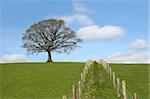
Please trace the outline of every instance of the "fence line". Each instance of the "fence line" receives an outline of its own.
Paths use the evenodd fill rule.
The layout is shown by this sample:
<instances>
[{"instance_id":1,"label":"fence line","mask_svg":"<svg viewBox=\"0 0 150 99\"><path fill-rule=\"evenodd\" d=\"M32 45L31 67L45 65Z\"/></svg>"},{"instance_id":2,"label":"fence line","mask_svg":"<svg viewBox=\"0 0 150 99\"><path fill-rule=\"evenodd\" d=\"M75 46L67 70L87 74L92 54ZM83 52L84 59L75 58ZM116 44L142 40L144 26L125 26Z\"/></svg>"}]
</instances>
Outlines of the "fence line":
<instances>
[{"instance_id":1,"label":"fence line","mask_svg":"<svg viewBox=\"0 0 150 99\"><path fill-rule=\"evenodd\" d=\"M113 86L116 90L116 94L118 98L121 97L123 98L121 99L139 99L137 97L137 93L135 93L131 94L127 88L125 80L124 79L121 83L119 78L116 79L115 72L113 72L111 68L107 62L103 60L99 60L98 63L101 64L108 74L110 78L112 81Z\"/></svg>"},{"instance_id":2,"label":"fence line","mask_svg":"<svg viewBox=\"0 0 150 99\"><path fill-rule=\"evenodd\" d=\"M130 93L126 86L126 84L125 80L120 81L120 79L115 76L115 72L112 71L112 69L107 62L103 60L99 60L98 63L101 64L108 74L110 79L111 80L112 80L113 87L116 89L116 96L117 98L126 99L138 99L137 97L137 93L133 93L133 95ZM82 91L84 88L84 84L86 81L86 77L91 70L93 65L96 61L87 61L85 65L81 74L80 81L79 79L78 83L74 84L72 87L72 99L82 99ZM63 99L67 99L67 96L65 95L64 94Z\"/></svg>"},{"instance_id":3,"label":"fence line","mask_svg":"<svg viewBox=\"0 0 150 99\"><path fill-rule=\"evenodd\" d=\"M83 85L85 81L85 79L88 73L91 71L92 65L95 61L87 61L85 65L82 73L81 72L81 77L77 84L74 84L72 87L72 99L81 99L82 95L82 91L84 87L84 85ZM64 97L63 95L63 98L64 99L67 99L65 98Z\"/></svg>"}]
</instances>

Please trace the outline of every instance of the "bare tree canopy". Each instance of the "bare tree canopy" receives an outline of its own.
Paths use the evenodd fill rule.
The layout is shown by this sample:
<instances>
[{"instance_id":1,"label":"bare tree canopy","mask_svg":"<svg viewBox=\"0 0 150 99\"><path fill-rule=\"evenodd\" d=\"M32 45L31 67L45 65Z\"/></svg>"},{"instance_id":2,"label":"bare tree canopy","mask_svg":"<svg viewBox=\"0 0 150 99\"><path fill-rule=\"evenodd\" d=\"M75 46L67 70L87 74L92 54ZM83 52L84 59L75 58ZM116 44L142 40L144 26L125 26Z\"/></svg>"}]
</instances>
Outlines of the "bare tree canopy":
<instances>
[{"instance_id":1,"label":"bare tree canopy","mask_svg":"<svg viewBox=\"0 0 150 99\"><path fill-rule=\"evenodd\" d=\"M28 52L34 53L47 52L48 54L48 58L47 62L52 62L51 53L52 52L54 51L60 53L69 53L75 48L76 48L81 41L81 39L80 39L76 36L75 32L71 30L71 29L66 26L63 20L55 19L47 19L49 20L44 20L32 25L31 26L30 28L26 30L26 33L22 36L23 43L22 47L27 49Z\"/></svg>"}]
</instances>

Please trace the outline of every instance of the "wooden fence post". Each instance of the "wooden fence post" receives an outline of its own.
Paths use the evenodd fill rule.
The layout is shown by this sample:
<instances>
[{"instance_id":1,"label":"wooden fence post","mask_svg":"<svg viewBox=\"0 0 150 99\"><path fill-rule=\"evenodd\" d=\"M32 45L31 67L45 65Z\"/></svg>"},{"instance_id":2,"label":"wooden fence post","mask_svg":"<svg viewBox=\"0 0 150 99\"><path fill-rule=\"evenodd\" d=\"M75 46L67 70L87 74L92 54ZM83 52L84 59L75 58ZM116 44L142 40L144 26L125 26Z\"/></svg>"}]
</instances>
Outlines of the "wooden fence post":
<instances>
[{"instance_id":1,"label":"wooden fence post","mask_svg":"<svg viewBox=\"0 0 150 99\"><path fill-rule=\"evenodd\" d=\"M117 97L120 97L120 81L118 77L117 80Z\"/></svg>"},{"instance_id":2,"label":"wooden fence post","mask_svg":"<svg viewBox=\"0 0 150 99\"><path fill-rule=\"evenodd\" d=\"M103 61L102 65L107 72L107 70L106 65Z\"/></svg>"},{"instance_id":3,"label":"wooden fence post","mask_svg":"<svg viewBox=\"0 0 150 99\"><path fill-rule=\"evenodd\" d=\"M78 84L77 82L76 91L76 99L79 99L79 89Z\"/></svg>"},{"instance_id":4,"label":"wooden fence post","mask_svg":"<svg viewBox=\"0 0 150 99\"><path fill-rule=\"evenodd\" d=\"M81 82L84 82L84 78L85 80L83 73L81 73Z\"/></svg>"},{"instance_id":5,"label":"wooden fence post","mask_svg":"<svg viewBox=\"0 0 150 99\"><path fill-rule=\"evenodd\" d=\"M126 83L124 79L122 82L122 91L123 99L127 99L126 96Z\"/></svg>"},{"instance_id":6,"label":"wooden fence post","mask_svg":"<svg viewBox=\"0 0 150 99\"><path fill-rule=\"evenodd\" d=\"M109 70L109 74L111 80L112 78L112 70L110 66Z\"/></svg>"},{"instance_id":7,"label":"wooden fence post","mask_svg":"<svg viewBox=\"0 0 150 99\"><path fill-rule=\"evenodd\" d=\"M64 94L63 99L67 99L67 96L65 95Z\"/></svg>"},{"instance_id":8,"label":"wooden fence post","mask_svg":"<svg viewBox=\"0 0 150 99\"><path fill-rule=\"evenodd\" d=\"M134 98L135 99L139 99L137 97L137 93L135 93L133 94Z\"/></svg>"},{"instance_id":9,"label":"wooden fence post","mask_svg":"<svg viewBox=\"0 0 150 99\"><path fill-rule=\"evenodd\" d=\"M85 71L85 67L83 70L83 77L85 83L85 75L86 77Z\"/></svg>"},{"instance_id":10,"label":"wooden fence post","mask_svg":"<svg viewBox=\"0 0 150 99\"><path fill-rule=\"evenodd\" d=\"M109 75L109 67L110 67L108 63L106 63L106 70Z\"/></svg>"},{"instance_id":11,"label":"wooden fence post","mask_svg":"<svg viewBox=\"0 0 150 99\"><path fill-rule=\"evenodd\" d=\"M79 98L77 99L81 99L81 83L82 82L78 81L78 86Z\"/></svg>"},{"instance_id":12,"label":"wooden fence post","mask_svg":"<svg viewBox=\"0 0 150 99\"><path fill-rule=\"evenodd\" d=\"M72 86L73 92L73 99L77 99L77 94L76 89L76 85L74 85Z\"/></svg>"},{"instance_id":13,"label":"wooden fence post","mask_svg":"<svg viewBox=\"0 0 150 99\"><path fill-rule=\"evenodd\" d=\"M115 72L113 72L113 87L115 88L116 87L116 83Z\"/></svg>"}]
</instances>

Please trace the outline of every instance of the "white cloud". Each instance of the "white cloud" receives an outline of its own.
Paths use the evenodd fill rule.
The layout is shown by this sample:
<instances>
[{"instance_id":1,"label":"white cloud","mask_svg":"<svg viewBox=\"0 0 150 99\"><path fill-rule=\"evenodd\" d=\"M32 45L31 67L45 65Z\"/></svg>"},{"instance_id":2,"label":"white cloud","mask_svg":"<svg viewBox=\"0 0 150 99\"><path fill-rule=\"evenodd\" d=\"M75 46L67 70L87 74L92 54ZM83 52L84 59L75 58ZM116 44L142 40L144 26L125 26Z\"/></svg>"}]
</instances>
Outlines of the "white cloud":
<instances>
[{"instance_id":1,"label":"white cloud","mask_svg":"<svg viewBox=\"0 0 150 99\"><path fill-rule=\"evenodd\" d=\"M93 19L90 19L87 15L79 14L75 14L71 16L64 16L59 18L62 19L68 24L70 24L76 22L80 24L81 26L85 26L94 24L95 23L91 20Z\"/></svg>"},{"instance_id":2,"label":"white cloud","mask_svg":"<svg viewBox=\"0 0 150 99\"><path fill-rule=\"evenodd\" d=\"M131 42L130 47L131 48L137 49L146 48L149 46L148 41L147 41L143 39L136 39L135 41Z\"/></svg>"},{"instance_id":3,"label":"white cloud","mask_svg":"<svg viewBox=\"0 0 150 99\"><path fill-rule=\"evenodd\" d=\"M4 55L0 57L0 63L7 63L20 62L27 62L28 61L25 55L21 54L7 54L9 55Z\"/></svg>"},{"instance_id":4,"label":"white cloud","mask_svg":"<svg viewBox=\"0 0 150 99\"><path fill-rule=\"evenodd\" d=\"M76 23L74 22L80 23L78 24L82 26L93 25L94 24L93 20L87 15L85 14L92 12L91 10L86 7L87 6L82 3L81 2L80 0L73 0L73 6L75 13L74 14L69 16L63 16L58 18L65 20L65 21L67 24Z\"/></svg>"},{"instance_id":5,"label":"white cloud","mask_svg":"<svg viewBox=\"0 0 150 99\"><path fill-rule=\"evenodd\" d=\"M79 0L73 0L73 7L75 12L79 14L83 13L87 13L85 14L89 13L94 12L88 8L85 4L81 3L81 1Z\"/></svg>"},{"instance_id":6,"label":"white cloud","mask_svg":"<svg viewBox=\"0 0 150 99\"><path fill-rule=\"evenodd\" d=\"M106 58L109 62L120 63L150 63L150 54L149 50L142 49L144 48L148 48L149 44L148 41L147 41L143 39L136 39L135 41L131 42L129 47L131 48L131 49L125 52L119 52L111 56Z\"/></svg>"},{"instance_id":7,"label":"white cloud","mask_svg":"<svg viewBox=\"0 0 150 99\"><path fill-rule=\"evenodd\" d=\"M59 17L59 19L62 19L68 24L74 23L72 22L76 20L75 19L74 15L72 16L67 16Z\"/></svg>"},{"instance_id":8,"label":"white cloud","mask_svg":"<svg viewBox=\"0 0 150 99\"><path fill-rule=\"evenodd\" d=\"M107 25L102 27L100 27L96 25L91 25L89 26L83 27L79 29L77 33L78 37L84 40L109 40L117 38L123 35L124 33L124 29L122 27L118 26Z\"/></svg>"},{"instance_id":9,"label":"white cloud","mask_svg":"<svg viewBox=\"0 0 150 99\"><path fill-rule=\"evenodd\" d=\"M150 57L150 53L149 55L148 51L137 51L133 50L135 51L120 52L113 55L107 58L107 59L109 62L120 63L147 63L150 61L148 60Z\"/></svg>"},{"instance_id":10,"label":"white cloud","mask_svg":"<svg viewBox=\"0 0 150 99\"><path fill-rule=\"evenodd\" d=\"M82 26L77 32L78 37L84 40L109 40L117 38L123 35L124 33L124 29L122 27L118 26L108 25L101 27L100 27L94 23L92 19L87 15L85 14L88 14L84 12L90 12L90 9L87 8L86 5L85 5L79 0L74 0L73 3L74 10L76 13L72 15L68 16L58 17L59 18L65 20L66 23L69 24L74 23L72 24L78 23L78 25Z\"/></svg>"}]
</instances>

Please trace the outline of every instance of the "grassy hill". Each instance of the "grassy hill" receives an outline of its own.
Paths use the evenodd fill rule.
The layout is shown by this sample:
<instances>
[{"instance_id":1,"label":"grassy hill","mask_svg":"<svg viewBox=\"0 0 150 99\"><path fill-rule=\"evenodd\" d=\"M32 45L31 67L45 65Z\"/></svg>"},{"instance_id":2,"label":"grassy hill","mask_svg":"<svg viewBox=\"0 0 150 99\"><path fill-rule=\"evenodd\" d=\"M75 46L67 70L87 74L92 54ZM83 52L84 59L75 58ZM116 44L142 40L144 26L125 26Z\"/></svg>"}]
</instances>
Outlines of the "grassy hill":
<instances>
[{"instance_id":1,"label":"grassy hill","mask_svg":"<svg viewBox=\"0 0 150 99\"><path fill-rule=\"evenodd\" d=\"M11 63L5 64L0 64L0 98L5 99L57 99L61 99L63 94L64 95L71 96L72 92L72 85L77 82L80 78L80 74L83 68L84 64L85 63L65 62L57 62L55 63L17 63L9 64ZM136 91L140 97L139 99L148 99L148 95L149 81L148 77L149 71L148 71L150 66L146 64L110 64L110 65L115 72L117 77L121 78L126 80L128 89L132 92ZM96 85L97 87L100 93L102 97L106 97L105 95L108 93L113 92L110 94L114 95L113 90L114 89L108 88L113 86L111 85L108 77L103 68L100 69L96 69L96 73L98 71L102 73L103 77L103 79L105 79L104 83L101 84L103 85ZM107 95L108 99L110 95Z\"/></svg>"},{"instance_id":2,"label":"grassy hill","mask_svg":"<svg viewBox=\"0 0 150 99\"><path fill-rule=\"evenodd\" d=\"M28 63L0 64L1 71L0 72L1 80L0 78L1 92L1 98L4 99L49 99L61 99L63 94L64 95L71 96L72 92L72 84L79 80L81 71L83 69L84 63L64 63L60 62L62 63Z\"/></svg>"},{"instance_id":3,"label":"grassy hill","mask_svg":"<svg viewBox=\"0 0 150 99\"><path fill-rule=\"evenodd\" d=\"M113 71L115 71L117 77L118 77L123 80L126 80L127 86L130 92L137 92L137 93L139 97L139 99L149 99L148 93L150 96L149 92L150 94L149 90L150 86L149 79L149 75L150 65L146 64L112 64L109 66L111 66Z\"/></svg>"}]
</instances>

